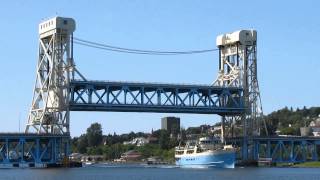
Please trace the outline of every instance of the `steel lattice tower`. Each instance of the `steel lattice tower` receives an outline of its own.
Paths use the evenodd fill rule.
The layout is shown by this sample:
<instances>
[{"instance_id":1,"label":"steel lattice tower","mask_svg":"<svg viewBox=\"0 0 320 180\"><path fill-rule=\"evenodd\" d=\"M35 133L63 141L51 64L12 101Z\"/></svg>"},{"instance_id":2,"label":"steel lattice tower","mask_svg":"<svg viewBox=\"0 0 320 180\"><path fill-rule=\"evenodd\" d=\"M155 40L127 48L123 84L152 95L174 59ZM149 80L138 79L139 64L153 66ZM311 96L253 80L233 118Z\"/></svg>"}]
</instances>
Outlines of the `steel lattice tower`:
<instances>
[{"instance_id":1,"label":"steel lattice tower","mask_svg":"<svg viewBox=\"0 0 320 180\"><path fill-rule=\"evenodd\" d=\"M75 29L75 21L70 18L55 17L39 24L39 48L38 61L36 69L36 79L33 98L31 108L29 113L28 120L26 127L26 132L46 133L57 134L65 134L69 133L69 121L70 117L69 108L69 85L70 79L74 77L75 72L77 72L74 66L73 55L72 37Z\"/></svg>"},{"instance_id":2,"label":"steel lattice tower","mask_svg":"<svg viewBox=\"0 0 320 180\"><path fill-rule=\"evenodd\" d=\"M243 127L243 135L244 137L260 135L260 130L263 125L266 129L265 123L263 120L263 113L258 82L257 75L257 32L254 30L243 30L230 33L224 34L217 37L216 43L219 49L219 73L217 78L214 83L214 85L226 87L240 87L244 89L244 103L247 110L245 114L241 116L222 116L222 138L226 137L225 124L229 124L229 135L233 136L232 130L235 123L241 122Z\"/></svg>"}]
</instances>

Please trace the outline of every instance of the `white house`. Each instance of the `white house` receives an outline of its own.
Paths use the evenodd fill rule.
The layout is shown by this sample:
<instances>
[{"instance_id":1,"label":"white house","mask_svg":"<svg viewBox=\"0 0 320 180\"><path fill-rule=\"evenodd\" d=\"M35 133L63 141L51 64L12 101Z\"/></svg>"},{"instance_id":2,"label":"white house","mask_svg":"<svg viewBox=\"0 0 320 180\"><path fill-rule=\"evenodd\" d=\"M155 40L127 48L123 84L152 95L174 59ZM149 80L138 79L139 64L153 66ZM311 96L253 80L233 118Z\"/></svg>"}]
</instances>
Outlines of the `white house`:
<instances>
[{"instance_id":1,"label":"white house","mask_svg":"<svg viewBox=\"0 0 320 180\"><path fill-rule=\"evenodd\" d=\"M310 122L309 127L311 127L313 135L316 136L320 136L320 116L319 114L318 118L313 121Z\"/></svg>"},{"instance_id":2,"label":"white house","mask_svg":"<svg viewBox=\"0 0 320 180\"><path fill-rule=\"evenodd\" d=\"M129 141L127 141L123 142L124 145L128 145L129 144L138 146L142 146L150 142L149 141L149 140L143 137L139 137L135 138L133 140Z\"/></svg>"}]
</instances>

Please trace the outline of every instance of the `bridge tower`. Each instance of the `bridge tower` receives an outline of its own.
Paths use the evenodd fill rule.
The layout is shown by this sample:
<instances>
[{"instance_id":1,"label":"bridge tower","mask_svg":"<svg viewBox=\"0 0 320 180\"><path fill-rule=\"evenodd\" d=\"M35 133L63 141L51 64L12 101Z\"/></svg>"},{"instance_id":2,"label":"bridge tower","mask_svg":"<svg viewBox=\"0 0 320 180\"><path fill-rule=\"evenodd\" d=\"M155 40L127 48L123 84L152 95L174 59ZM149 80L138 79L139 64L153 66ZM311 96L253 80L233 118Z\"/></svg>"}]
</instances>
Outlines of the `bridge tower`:
<instances>
[{"instance_id":1,"label":"bridge tower","mask_svg":"<svg viewBox=\"0 0 320 180\"><path fill-rule=\"evenodd\" d=\"M32 132L34 133L69 134L69 121L70 117L69 108L69 83L71 78L74 78L74 76L77 71L74 64L73 57L73 48L72 44L73 34L75 30L75 22L72 18L55 17L39 24L39 45L38 60L36 70L36 78L32 103L28 117L28 121L26 127L26 133Z\"/></svg>"},{"instance_id":2,"label":"bridge tower","mask_svg":"<svg viewBox=\"0 0 320 180\"><path fill-rule=\"evenodd\" d=\"M257 32L254 30L241 30L236 32L219 35L216 40L216 43L219 49L219 71L218 76L214 83L214 85L226 87L241 87L244 91L244 104L247 109L245 114L241 116L222 116L222 137L223 139L226 135L225 125L229 125L229 136L233 136L233 128L235 123L242 123L243 131L243 136L247 137L260 135L261 128L266 128L265 123L262 118L263 114L258 82L257 75Z\"/></svg>"}]
</instances>

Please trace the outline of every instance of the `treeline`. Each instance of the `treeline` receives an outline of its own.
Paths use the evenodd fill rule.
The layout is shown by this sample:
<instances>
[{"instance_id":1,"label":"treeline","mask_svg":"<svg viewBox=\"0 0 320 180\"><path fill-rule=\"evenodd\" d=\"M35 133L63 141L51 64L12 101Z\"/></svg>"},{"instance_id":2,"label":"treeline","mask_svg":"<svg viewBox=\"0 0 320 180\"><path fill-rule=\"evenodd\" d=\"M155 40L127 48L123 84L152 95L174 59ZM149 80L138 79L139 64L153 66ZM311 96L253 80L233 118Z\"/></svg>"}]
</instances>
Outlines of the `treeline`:
<instances>
[{"instance_id":1,"label":"treeline","mask_svg":"<svg viewBox=\"0 0 320 180\"><path fill-rule=\"evenodd\" d=\"M165 160L173 160L174 155L174 147L178 145L178 141L176 137L171 137L167 130L155 130L152 134L140 132L136 133L133 132L126 134L117 135L116 133L107 135L103 135L102 130L101 124L97 123L93 123L87 130L85 134L83 134L79 137L74 137L72 140L72 152L76 152L84 154L93 155L103 155L106 160L111 160L115 159L120 158L121 154L130 150L136 150L141 153L143 158L147 158L151 156L157 156L162 158ZM154 140L152 142L143 146L137 146L129 144L124 146L123 142L131 140L138 137L151 138Z\"/></svg>"},{"instance_id":2,"label":"treeline","mask_svg":"<svg viewBox=\"0 0 320 180\"><path fill-rule=\"evenodd\" d=\"M179 135L170 136L169 132L165 130L157 130L151 133L136 132L138 133L131 132L126 134L117 135L116 133L113 134L103 135L101 125L98 123L93 123L87 130L85 134L83 134L79 137L74 137L72 140L72 151L92 155L103 155L106 160L112 160L120 157L125 152L131 150L136 150L140 152L144 158L152 156L159 156L166 160L171 160L174 156L174 147L178 145L180 140L186 140L187 136L193 134L207 134L210 127L209 125L202 125L198 127L190 127L187 129L181 128ZM316 119L320 113L320 107L314 107L308 108L304 107L301 109L295 109L286 107L271 113L265 116L266 123L269 135L276 135L276 132L280 132L280 134L291 135L300 135L300 127L308 126L310 122ZM131 140L138 137L150 138L151 137L155 140L143 146L128 145L124 145L123 142ZM219 126L219 123L215 124ZM241 135L241 132L237 133Z\"/></svg>"},{"instance_id":3,"label":"treeline","mask_svg":"<svg viewBox=\"0 0 320 180\"><path fill-rule=\"evenodd\" d=\"M298 108L296 109L286 107L284 108L279 110L271 113L265 117L266 122L269 135L275 135L276 131L280 131L280 134L291 135L300 135L300 127L309 126L310 122L314 120L319 116L320 112L320 107L314 107L308 108L304 107L301 109Z\"/></svg>"}]
</instances>

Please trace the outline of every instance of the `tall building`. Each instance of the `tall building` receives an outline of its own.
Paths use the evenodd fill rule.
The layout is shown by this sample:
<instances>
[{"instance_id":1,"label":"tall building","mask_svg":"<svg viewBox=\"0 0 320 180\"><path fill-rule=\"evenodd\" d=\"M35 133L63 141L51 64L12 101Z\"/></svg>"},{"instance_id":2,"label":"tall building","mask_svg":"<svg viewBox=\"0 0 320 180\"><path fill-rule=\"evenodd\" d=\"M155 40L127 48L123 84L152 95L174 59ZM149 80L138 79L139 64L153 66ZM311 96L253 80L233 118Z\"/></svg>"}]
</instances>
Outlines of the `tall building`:
<instances>
[{"instance_id":1,"label":"tall building","mask_svg":"<svg viewBox=\"0 0 320 180\"><path fill-rule=\"evenodd\" d=\"M161 118L161 129L165 129L166 130L171 134L178 134L180 131L180 118L178 117L165 117Z\"/></svg>"}]
</instances>

